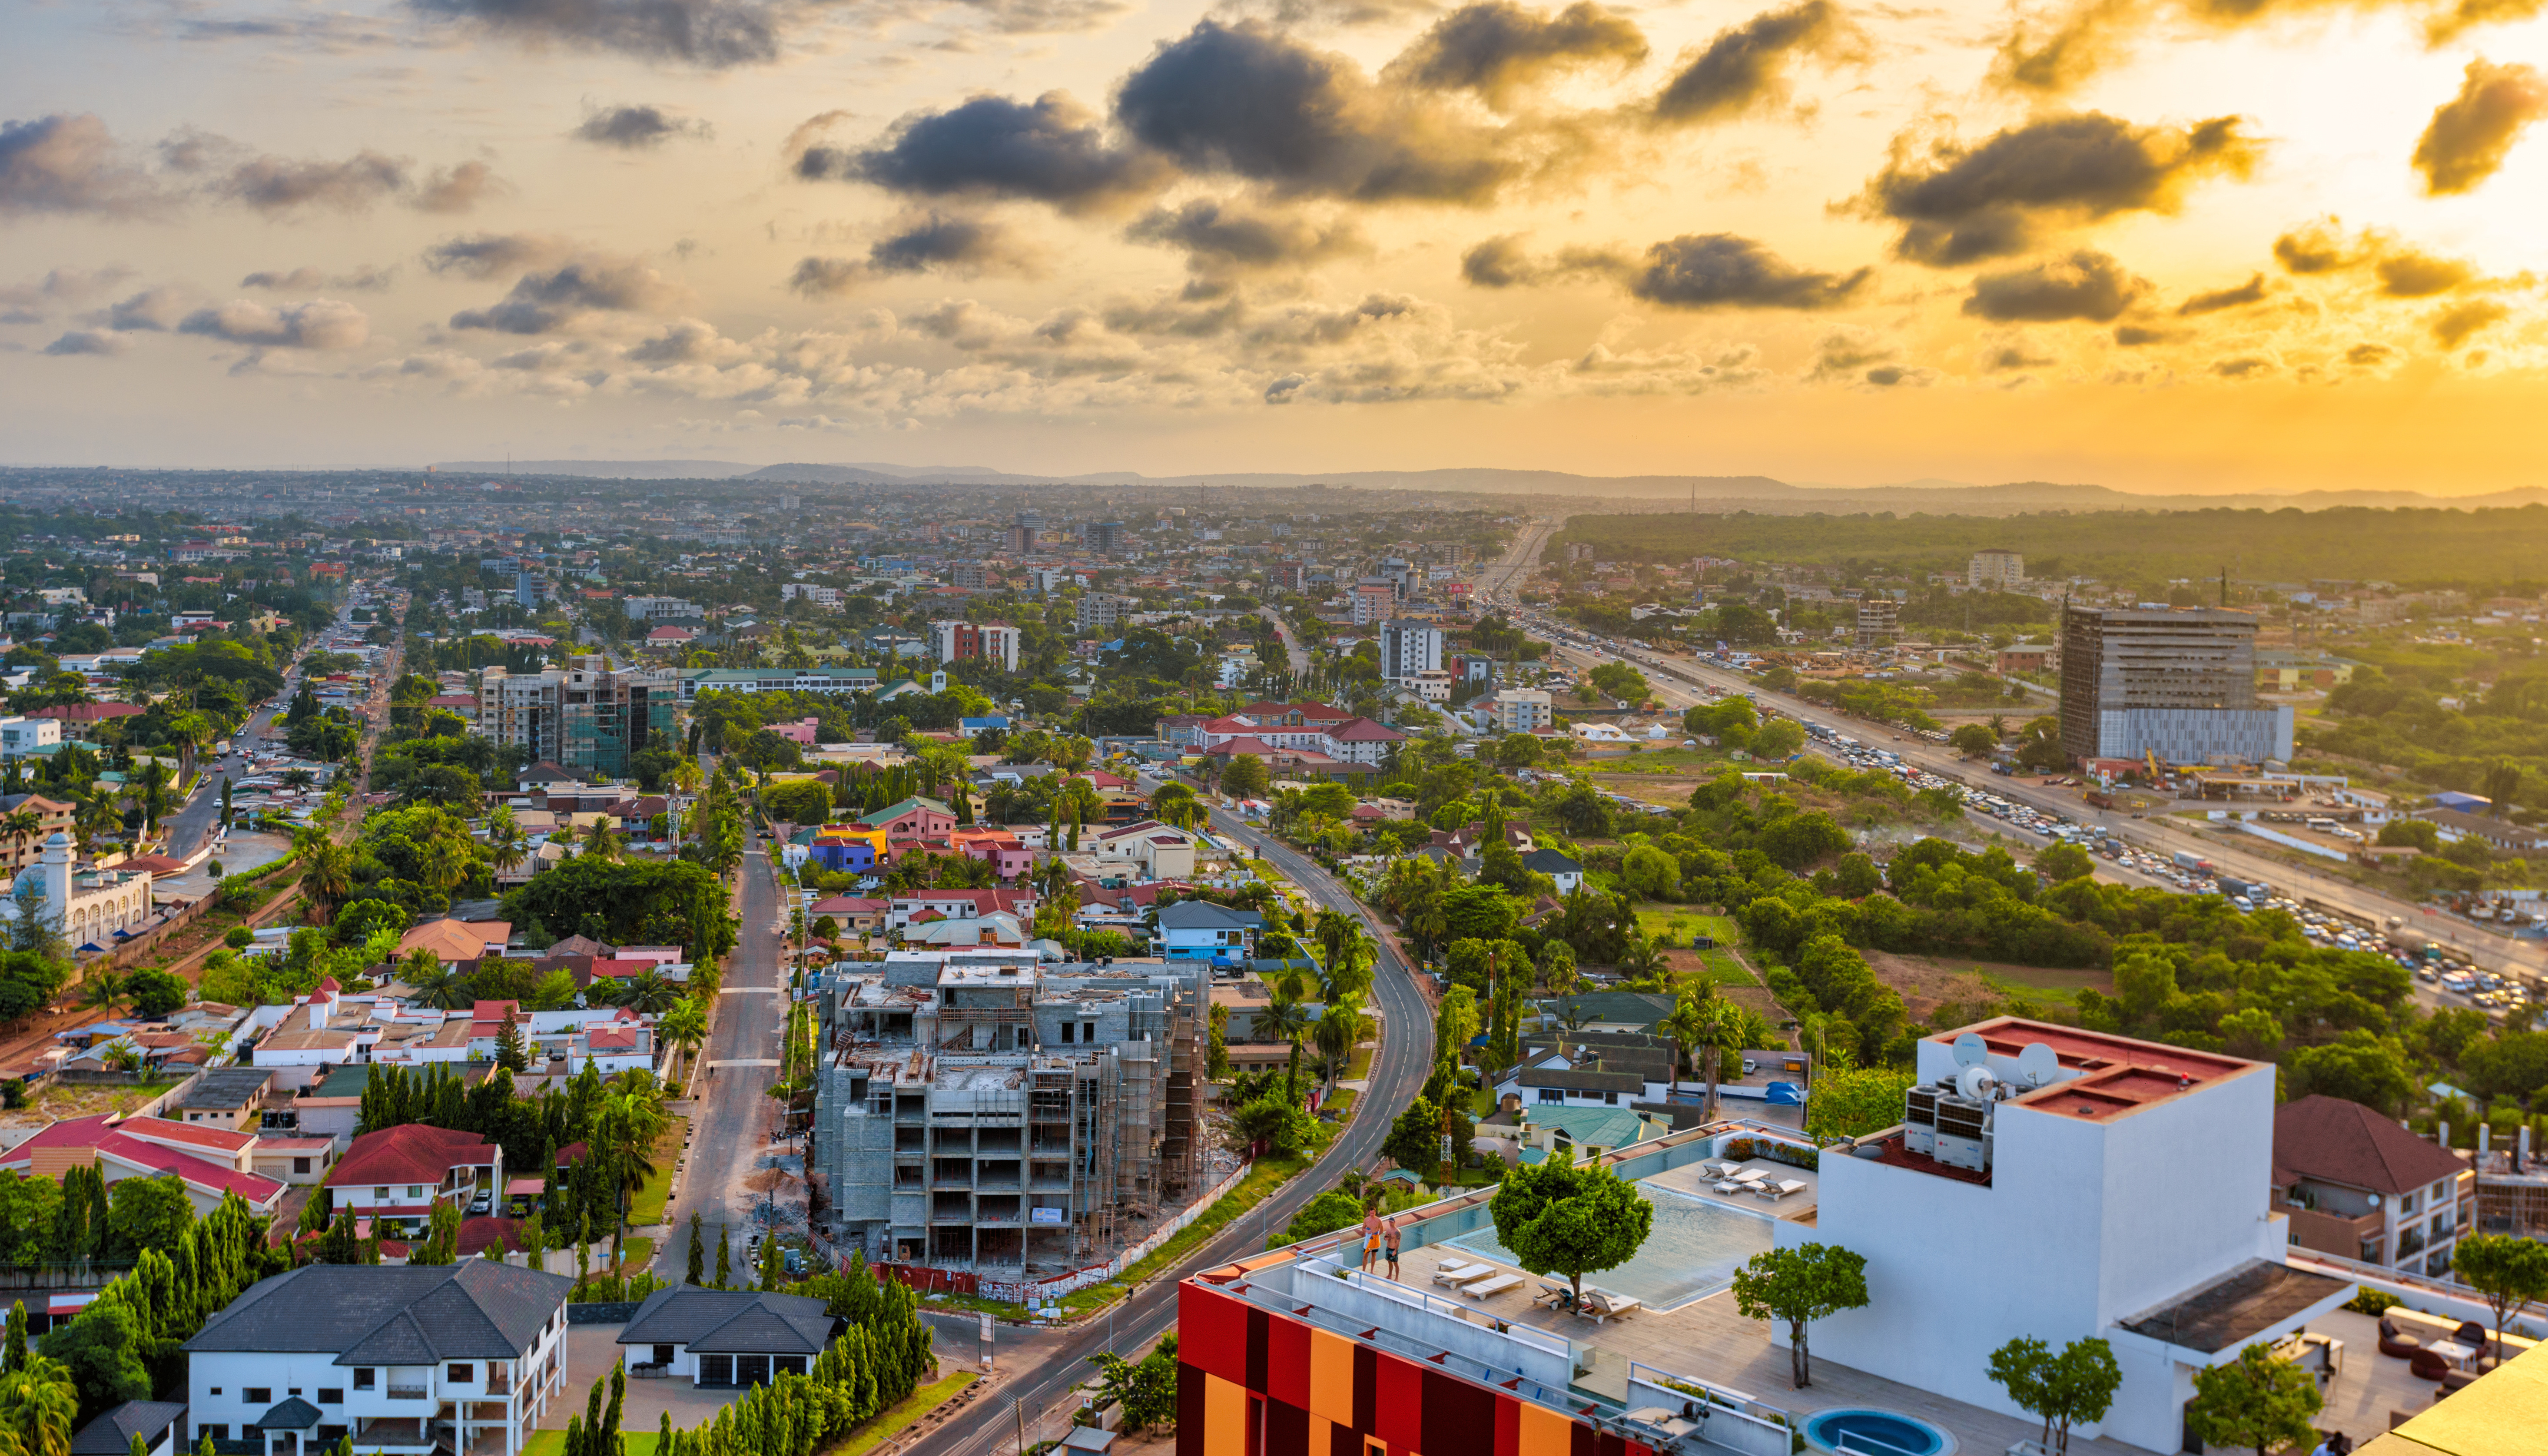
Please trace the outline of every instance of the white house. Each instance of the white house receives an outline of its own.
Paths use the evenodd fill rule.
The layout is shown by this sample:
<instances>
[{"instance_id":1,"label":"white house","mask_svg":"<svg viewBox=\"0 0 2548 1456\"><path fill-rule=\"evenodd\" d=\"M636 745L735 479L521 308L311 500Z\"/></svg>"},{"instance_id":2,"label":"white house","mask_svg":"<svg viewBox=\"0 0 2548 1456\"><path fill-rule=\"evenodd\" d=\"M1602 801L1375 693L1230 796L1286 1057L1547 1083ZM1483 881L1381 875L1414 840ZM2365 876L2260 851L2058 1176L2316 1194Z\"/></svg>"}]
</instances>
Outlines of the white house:
<instances>
[{"instance_id":1,"label":"white house","mask_svg":"<svg viewBox=\"0 0 2548 1456\"><path fill-rule=\"evenodd\" d=\"M209 1320L183 1347L188 1355L189 1419L195 1441L259 1443L269 1456L318 1456L348 1436L360 1451L388 1456L431 1456L438 1450L472 1450L483 1438L500 1437L502 1456L517 1456L566 1385L566 1299L573 1279L482 1258L441 1266L311 1265L262 1280Z\"/></svg>"},{"instance_id":2,"label":"white house","mask_svg":"<svg viewBox=\"0 0 2548 1456\"><path fill-rule=\"evenodd\" d=\"M502 1148L473 1134L410 1123L359 1136L325 1179L335 1210L381 1221L385 1233L402 1228L409 1237L423 1231L437 1204L450 1202L465 1210L482 1194L492 1195L502 1187Z\"/></svg>"},{"instance_id":3,"label":"white house","mask_svg":"<svg viewBox=\"0 0 2548 1456\"><path fill-rule=\"evenodd\" d=\"M1903 1126L1822 1153L1814 1224L1778 1223L1778 1245L1835 1244L1865 1256L1869 1305L1814 1322L1815 1354L1922 1390L2025 1418L1986 1372L1991 1351L2015 1337L2037 1336L2056 1349L2085 1336L2108 1340L2124 1376L2106 1420L2082 1431L2159 1452L2179 1450L2196 1370L2231 1362L2245 1344L2276 1339L2350 1299L2354 1285L2285 1264L2288 1230L2273 1178L2275 1072L2273 1065L2008 1017L1922 1040Z\"/></svg>"},{"instance_id":4,"label":"white house","mask_svg":"<svg viewBox=\"0 0 2548 1456\"><path fill-rule=\"evenodd\" d=\"M1581 864L1553 849L1541 848L1522 856L1522 864L1526 869L1549 876L1560 895L1570 894L1583 883L1584 870Z\"/></svg>"},{"instance_id":5,"label":"white house","mask_svg":"<svg viewBox=\"0 0 2548 1456\"><path fill-rule=\"evenodd\" d=\"M41 748L57 745L61 742L61 723L56 719L9 716L0 718L0 758L15 758L28 755Z\"/></svg>"},{"instance_id":6,"label":"white house","mask_svg":"<svg viewBox=\"0 0 2548 1456\"><path fill-rule=\"evenodd\" d=\"M1186 878L1194 873L1195 842L1191 834L1152 819L1098 834L1093 845L1099 860L1133 861L1140 865L1142 879Z\"/></svg>"},{"instance_id":7,"label":"white house","mask_svg":"<svg viewBox=\"0 0 2548 1456\"><path fill-rule=\"evenodd\" d=\"M766 1384L781 1373L805 1374L829 1341L837 1324L823 1300L809 1297L681 1286L652 1294L625 1325L616 1342L630 1348L627 1358L632 1369L658 1369L669 1378L688 1380L694 1386L749 1386Z\"/></svg>"}]
</instances>

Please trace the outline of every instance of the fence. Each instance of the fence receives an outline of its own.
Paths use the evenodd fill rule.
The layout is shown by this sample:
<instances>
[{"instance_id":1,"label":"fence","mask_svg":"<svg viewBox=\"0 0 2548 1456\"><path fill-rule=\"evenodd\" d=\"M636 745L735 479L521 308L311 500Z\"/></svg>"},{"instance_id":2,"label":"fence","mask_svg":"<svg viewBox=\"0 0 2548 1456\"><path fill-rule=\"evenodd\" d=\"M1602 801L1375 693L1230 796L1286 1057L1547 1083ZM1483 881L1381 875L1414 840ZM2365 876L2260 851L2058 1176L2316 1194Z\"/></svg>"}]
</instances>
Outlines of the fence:
<instances>
[{"instance_id":1,"label":"fence","mask_svg":"<svg viewBox=\"0 0 2548 1456\"><path fill-rule=\"evenodd\" d=\"M1114 1279L1188 1227L1236 1187L1251 1167L1244 1163L1192 1202L1183 1213L1108 1261L1041 1281L1023 1282L979 1282L977 1291L985 1297L1024 1304L1053 1299Z\"/></svg>"}]
</instances>

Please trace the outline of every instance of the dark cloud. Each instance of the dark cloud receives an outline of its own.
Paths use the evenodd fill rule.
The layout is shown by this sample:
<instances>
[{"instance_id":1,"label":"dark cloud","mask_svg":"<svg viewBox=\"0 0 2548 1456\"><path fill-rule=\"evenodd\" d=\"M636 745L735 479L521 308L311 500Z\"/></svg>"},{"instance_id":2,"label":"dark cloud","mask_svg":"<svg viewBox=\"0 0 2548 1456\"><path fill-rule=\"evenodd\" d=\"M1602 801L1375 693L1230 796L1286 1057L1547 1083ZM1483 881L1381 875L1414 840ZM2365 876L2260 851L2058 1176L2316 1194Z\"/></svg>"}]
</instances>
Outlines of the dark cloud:
<instances>
[{"instance_id":1,"label":"dark cloud","mask_svg":"<svg viewBox=\"0 0 2548 1456\"><path fill-rule=\"evenodd\" d=\"M2472 281L2476 276L2475 270L2466 262L2435 256L2412 249L2385 252L2374 262L2373 269L2384 295L2397 298L2424 298L2451 291Z\"/></svg>"},{"instance_id":2,"label":"dark cloud","mask_svg":"<svg viewBox=\"0 0 2548 1456\"><path fill-rule=\"evenodd\" d=\"M937 197L969 195L1039 200L1075 213L1116 208L1155 191L1169 179L1170 169L1161 159L1110 142L1100 122L1065 94L1054 90L1027 105L999 97L976 97L948 111L910 115L895 124L878 146L862 151L808 144L798 152L795 167L800 178L862 180L900 194Z\"/></svg>"},{"instance_id":3,"label":"dark cloud","mask_svg":"<svg viewBox=\"0 0 2548 1456\"><path fill-rule=\"evenodd\" d=\"M1725 233L1680 236L1649 246L1643 268L1628 281L1629 292L1640 299L1669 307L1818 310L1840 307L1854 300L1872 277L1873 269L1863 267L1845 276L1793 267L1756 240Z\"/></svg>"},{"instance_id":4,"label":"dark cloud","mask_svg":"<svg viewBox=\"0 0 2548 1456\"><path fill-rule=\"evenodd\" d=\"M369 320L358 309L338 301L319 299L301 304L279 307L244 300L195 311L177 325L177 331L254 347L341 350L359 346L369 338Z\"/></svg>"},{"instance_id":5,"label":"dark cloud","mask_svg":"<svg viewBox=\"0 0 2548 1456\"><path fill-rule=\"evenodd\" d=\"M657 106L640 104L609 107L592 111L572 135L582 140L628 150L650 148L679 137L707 137L713 131L705 121L682 118Z\"/></svg>"},{"instance_id":6,"label":"dark cloud","mask_svg":"<svg viewBox=\"0 0 2548 1456\"><path fill-rule=\"evenodd\" d=\"M1818 341L1812 366L1805 377L1815 380L1858 380L1867 368L1884 364L1896 357L1898 349L1862 328L1844 327L1833 329Z\"/></svg>"},{"instance_id":7,"label":"dark cloud","mask_svg":"<svg viewBox=\"0 0 2548 1456\"><path fill-rule=\"evenodd\" d=\"M127 345L123 338L111 332L96 330L76 330L63 333L41 350L45 355L61 357L74 356L108 356L123 352Z\"/></svg>"},{"instance_id":8,"label":"dark cloud","mask_svg":"<svg viewBox=\"0 0 2548 1456\"><path fill-rule=\"evenodd\" d=\"M2124 347L2139 347L2175 341L2186 336L2181 330L2135 324L2122 324L2114 330L2115 343Z\"/></svg>"},{"instance_id":9,"label":"dark cloud","mask_svg":"<svg viewBox=\"0 0 2548 1456\"><path fill-rule=\"evenodd\" d=\"M775 5L743 0L409 0L415 9L429 17L468 22L532 43L553 43L715 68L773 61L780 52L782 11Z\"/></svg>"},{"instance_id":10,"label":"dark cloud","mask_svg":"<svg viewBox=\"0 0 2548 1456\"><path fill-rule=\"evenodd\" d=\"M2187 299L2176 311L2180 317L2193 317L2251 305L2262 301L2269 293L2262 273L2256 273L2244 284L2229 288L2197 294Z\"/></svg>"},{"instance_id":11,"label":"dark cloud","mask_svg":"<svg viewBox=\"0 0 2548 1456\"><path fill-rule=\"evenodd\" d=\"M162 331L175 326L185 311L185 301L175 288L158 286L136 293L118 302L90 319L114 331Z\"/></svg>"},{"instance_id":12,"label":"dark cloud","mask_svg":"<svg viewBox=\"0 0 2548 1456\"><path fill-rule=\"evenodd\" d=\"M552 267L574 254L578 247L571 239L554 234L524 233L504 234L484 233L445 239L426 248L421 256L428 270L437 274L454 274L471 279L488 280L529 270Z\"/></svg>"},{"instance_id":13,"label":"dark cloud","mask_svg":"<svg viewBox=\"0 0 2548 1456\"><path fill-rule=\"evenodd\" d=\"M2365 342L2353 346L2346 351L2345 362L2356 367L2369 367L2384 363L2393 357L2397 351L2386 345Z\"/></svg>"},{"instance_id":14,"label":"dark cloud","mask_svg":"<svg viewBox=\"0 0 2548 1456\"><path fill-rule=\"evenodd\" d=\"M2428 44L2439 46L2467 30L2481 25L2517 22L2535 18L2542 10L2541 0L2459 0L2458 4L2446 13L2430 17L2425 24Z\"/></svg>"},{"instance_id":15,"label":"dark cloud","mask_svg":"<svg viewBox=\"0 0 2548 1456\"><path fill-rule=\"evenodd\" d=\"M27 323L42 321L55 306L82 303L134 277L134 270L119 263L96 269L54 268L32 283L0 287L0 322Z\"/></svg>"},{"instance_id":16,"label":"dark cloud","mask_svg":"<svg viewBox=\"0 0 2548 1456\"><path fill-rule=\"evenodd\" d=\"M325 289L365 291L385 291L395 282L395 271L365 265L343 274L330 275L316 267L304 266L286 271L257 271L244 276L240 281L239 287L286 292L310 292Z\"/></svg>"},{"instance_id":17,"label":"dark cloud","mask_svg":"<svg viewBox=\"0 0 2548 1456\"><path fill-rule=\"evenodd\" d=\"M634 258L585 255L551 271L531 273L519 279L504 299L486 309L453 314L449 325L456 329L481 329L520 334L539 334L560 331L588 314L649 312L669 309L682 298L682 290L662 278L653 268Z\"/></svg>"},{"instance_id":18,"label":"dark cloud","mask_svg":"<svg viewBox=\"0 0 2548 1456\"><path fill-rule=\"evenodd\" d=\"M1375 86L1350 58L1311 48L1255 21L1226 24L1206 19L1184 38L1165 44L1124 82L1117 96L1116 115L1136 139L1196 173L1229 173L1293 194L1330 196L1368 202L1407 201L1483 205L1531 169L1504 144L1504 133L1473 124L1417 95Z\"/></svg>"},{"instance_id":19,"label":"dark cloud","mask_svg":"<svg viewBox=\"0 0 2548 1456\"><path fill-rule=\"evenodd\" d=\"M2446 348L2455 347L2472 335L2509 317L2509 309L2491 300L2473 300L2446 310L2430 320L2430 329L2436 340Z\"/></svg>"},{"instance_id":20,"label":"dark cloud","mask_svg":"<svg viewBox=\"0 0 2548 1456\"><path fill-rule=\"evenodd\" d=\"M1501 110L1545 76L1601 61L1632 68L1649 54L1646 39L1630 19L1586 0L1580 0L1554 15L1525 9L1511 0L1480 0L1441 19L1387 67L1386 77L1402 84L1425 90L1470 90Z\"/></svg>"},{"instance_id":21,"label":"dark cloud","mask_svg":"<svg viewBox=\"0 0 2548 1456\"><path fill-rule=\"evenodd\" d=\"M1982 361L1984 369L1989 372L1998 372L2048 367L2058 361L2051 357L2032 354L2021 344L2012 343L1998 346L1986 352Z\"/></svg>"},{"instance_id":22,"label":"dark cloud","mask_svg":"<svg viewBox=\"0 0 2548 1456\"><path fill-rule=\"evenodd\" d=\"M2051 321L2082 319L2107 323L2149 295L2153 286L2099 250L2081 248L2063 257L2009 271L1978 277L1962 306L1963 313L1995 321Z\"/></svg>"},{"instance_id":23,"label":"dark cloud","mask_svg":"<svg viewBox=\"0 0 2548 1456\"><path fill-rule=\"evenodd\" d=\"M2354 266L2363 260L2362 248L2348 246L2342 234L2340 220L2330 216L2313 222L2278 237L2273 245L2274 256L2286 270L2297 275L2311 275L2338 271Z\"/></svg>"},{"instance_id":24,"label":"dark cloud","mask_svg":"<svg viewBox=\"0 0 2548 1456\"><path fill-rule=\"evenodd\" d=\"M2462 88L2456 97L2436 109L2412 155L2412 165L2423 174L2428 195L2445 195L2470 191L2495 173L2521 133L2548 112L2548 84L2534 68L2523 63L2497 65L2475 58L2467 65Z\"/></svg>"},{"instance_id":25,"label":"dark cloud","mask_svg":"<svg viewBox=\"0 0 2548 1456\"><path fill-rule=\"evenodd\" d=\"M1133 223L1126 233L1131 240L1183 249L1189 270L1200 277L1217 279L1249 272L1311 266L1338 256L1368 253L1370 244L1348 219L1321 224L1296 215L1257 210L1229 201L1195 198L1174 209L1155 208Z\"/></svg>"},{"instance_id":26,"label":"dark cloud","mask_svg":"<svg viewBox=\"0 0 2548 1456\"><path fill-rule=\"evenodd\" d=\"M2137 25L2140 12L2136 0L2085 0L2065 13L2048 20L2026 17L2017 20L1998 46L1990 73L1991 83L2004 90L2050 95L2068 92L2120 57L2127 47L2128 33Z\"/></svg>"},{"instance_id":27,"label":"dark cloud","mask_svg":"<svg viewBox=\"0 0 2548 1456\"><path fill-rule=\"evenodd\" d=\"M1903 257L1935 266L1949 266L2023 251L2047 223L2094 220L2132 211L2170 212L2190 181L2217 174L2244 175L2258 150L2235 117L2215 118L2186 129L2138 126L2096 112L2052 117L2000 132L1973 147L1943 141L1916 155L1903 137L1885 170L1869 182L1860 202L1865 211L1905 225L1896 251Z\"/></svg>"},{"instance_id":28,"label":"dark cloud","mask_svg":"<svg viewBox=\"0 0 2548 1456\"><path fill-rule=\"evenodd\" d=\"M1863 378L1867 384L1883 388L1903 386L1924 387L1934 383L1937 377L1935 370L1898 365L1883 365L1866 370Z\"/></svg>"},{"instance_id":29,"label":"dark cloud","mask_svg":"<svg viewBox=\"0 0 2548 1456\"><path fill-rule=\"evenodd\" d=\"M2219 377L2232 379L2258 377L2275 371L2278 366L2273 360L2258 356L2242 356L2216 362L2209 371Z\"/></svg>"},{"instance_id":30,"label":"dark cloud","mask_svg":"<svg viewBox=\"0 0 2548 1456\"><path fill-rule=\"evenodd\" d=\"M89 114L55 114L25 122L0 121L0 216L48 213L129 216L155 210L166 200L148 177L127 159L100 118Z\"/></svg>"},{"instance_id":31,"label":"dark cloud","mask_svg":"<svg viewBox=\"0 0 2548 1456\"><path fill-rule=\"evenodd\" d=\"M789 280L790 290L806 297L821 297L849 291L867 279L867 271L858 259L808 256L799 260Z\"/></svg>"},{"instance_id":32,"label":"dark cloud","mask_svg":"<svg viewBox=\"0 0 2548 1456\"><path fill-rule=\"evenodd\" d=\"M1759 106L1780 103L1787 94L1787 71L1795 56L1813 54L1834 58L1855 48L1860 41L1833 0L1802 0L1788 8L1761 13L1745 23L1719 32L1704 49L1686 61L1654 103L1654 117L1665 123L1693 124L1733 118Z\"/></svg>"},{"instance_id":33,"label":"dark cloud","mask_svg":"<svg viewBox=\"0 0 2548 1456\"><path fill-rule=\"evenodd\" d=\"M480 201L503 188L487 163L473 160L435 171L424 178L409 201L417 211L435 214L456 214L468 212Z\"/></svg>"},{"instance_id":34,"label":"dark cloud","mask_svg":"<svg viewBox=\"0 0 2548 1456\"><path fill-rule=\"evenodd\" d=\"M353 213L402 194L410 184L408 162L366 149L343 160L299 160L270 155L254 157L233 167L209 189L216 195L270 215L313 206Z\"/></svg>"},{"instance_id":35,"label":"dark cloud","mask_svg":"<svg viewBox=\"0 0 2548 1456\"><path fill-rule=\"evenodd\" d=\"M1639 264L1622 251L1576 246L1567 247L1546 259L1532 259L1522 246L1520 233L1489 238L1467 250L1462 257L1462 276L1470 285L1497 288L1540 285L1596 278L1622 282L1634 274Z\"/></svg>"},{"instance_id":36,"label":"dark cloud","mask_svg":"<svg viewBox=\"0 0 2548 1456\"><path fill-rule=\"evenodd\" d=\"M1239 300L1231 298L1202 306L1190 307L1171 302L1120 303L1105 310L1101 317L1106 328L1121 334L1195 338L1212 337L1229 332L1241 322L1246 312Z\"/></svg>"},{"instance_id":37,"label":"dark cloud","mask_svg":"<svg viewBox=\"0 0 2548 1456\"><path fill-rule=\"evenodd\" d=\"M1036 256L993 221L933 212L898 224L896 231L870 246L867 265L879 272L908 273L943 269L959 273L1004 272L1033 275L1043 271Z\"/></svg>"}]
</instances>

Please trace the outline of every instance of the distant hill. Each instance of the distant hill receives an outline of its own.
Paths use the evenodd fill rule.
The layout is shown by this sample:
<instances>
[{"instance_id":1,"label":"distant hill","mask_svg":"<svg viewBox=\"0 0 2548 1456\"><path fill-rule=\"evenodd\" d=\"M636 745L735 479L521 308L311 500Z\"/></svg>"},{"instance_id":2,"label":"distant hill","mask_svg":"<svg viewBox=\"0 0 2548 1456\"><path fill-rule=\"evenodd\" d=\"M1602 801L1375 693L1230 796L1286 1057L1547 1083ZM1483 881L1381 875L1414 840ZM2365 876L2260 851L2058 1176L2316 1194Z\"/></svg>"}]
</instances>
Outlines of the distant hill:
<instances>
[{"instance_id":1,"label":"distant hill","mask_svg":"<svg viewBox=\"0 0 2548 1456\"><path fill-rule=\"evenodd\" d=\"M591 461L587 460L520 460L508 462L467 461L434 463L436 474L464 475L581 477L603 479L721 479L750 474L753 466L724 461L677 460Z\"/></svg>"}]
</instances>

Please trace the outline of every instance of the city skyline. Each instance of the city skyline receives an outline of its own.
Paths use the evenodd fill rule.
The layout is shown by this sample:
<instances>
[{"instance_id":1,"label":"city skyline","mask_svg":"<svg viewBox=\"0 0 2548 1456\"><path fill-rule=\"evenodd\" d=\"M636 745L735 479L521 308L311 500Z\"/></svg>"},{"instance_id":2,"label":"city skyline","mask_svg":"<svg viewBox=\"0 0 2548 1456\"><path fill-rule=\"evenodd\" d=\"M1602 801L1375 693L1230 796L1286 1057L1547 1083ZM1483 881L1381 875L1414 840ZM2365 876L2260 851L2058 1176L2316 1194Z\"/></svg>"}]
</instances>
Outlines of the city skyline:
<instances>
[{"instance_id":1,"label":"city skyline","mask_svg":"<svg viewBox=\"0 0 2548 1456\"><path fill-rule=\"evenodd\" d=\"M1143 9L1091 0L851 9L749 3L541 5L450 0L333 10L228 1L27 12L1 70L13 100L0 122L0 362L16 462L276 466L500 457L892 460L1031 473L1402 470L1498 464L1598 474L1751 475L1858 486L1918 479L2081 481L2143 494L2393 489L2452 497L2535 485L2539 451L2517 427L2541 396L2537 245L2517 206L2548 178L2530 124L2548 105L2540 21L2521 6L1880 8L1331 5Z\"/></svg>"}]
</instances>

